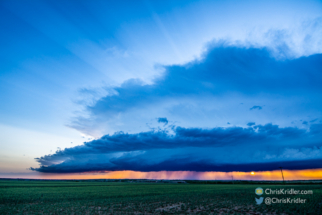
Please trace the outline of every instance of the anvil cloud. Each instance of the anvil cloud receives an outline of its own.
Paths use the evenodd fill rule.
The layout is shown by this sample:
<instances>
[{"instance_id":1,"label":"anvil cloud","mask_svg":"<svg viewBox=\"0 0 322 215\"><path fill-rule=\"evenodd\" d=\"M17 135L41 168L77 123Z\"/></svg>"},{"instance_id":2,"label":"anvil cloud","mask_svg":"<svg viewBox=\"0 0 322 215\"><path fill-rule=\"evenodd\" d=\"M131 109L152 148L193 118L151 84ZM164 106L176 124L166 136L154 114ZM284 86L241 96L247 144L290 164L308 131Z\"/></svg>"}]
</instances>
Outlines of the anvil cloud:
<instances>
[{"instance_id":1,"label":"anvil cloud","mask_svg":"<svg viewBox=\"0 0 322 215\"><path fill-rule=\"evenodd\" d=\"M99 99L93 104L86 107L89 117L76 117L70 126L85 133L91 134L108 123L114 125L114 132L122 130L138 132L137 128L162 115L174 121L185 121L184 126L193 127L207 127L222 126L228 122L239 125L252 121L262 124L272 123L288 125L293 121L305 120L312 120L312 118L303 118L312 115L316 118L320 117L321 100L318 95L322 92L321 84L322 78L322 55L318 54L307 57L291 59L276 59L268 48L260 48L233 46L220 42L209 46L201 59L182 65L163 66L164 74L154 79L152 84L146 84L137 79L132 79L125 82L120 86L109 89L109 94ZM259 111L266 115L262 117L255 116ZM211 122L217 121L216 126ZM292 119L286 117L291 115ZM224 120L222 116L226 116Z\"/></svg>"}]
</instances>

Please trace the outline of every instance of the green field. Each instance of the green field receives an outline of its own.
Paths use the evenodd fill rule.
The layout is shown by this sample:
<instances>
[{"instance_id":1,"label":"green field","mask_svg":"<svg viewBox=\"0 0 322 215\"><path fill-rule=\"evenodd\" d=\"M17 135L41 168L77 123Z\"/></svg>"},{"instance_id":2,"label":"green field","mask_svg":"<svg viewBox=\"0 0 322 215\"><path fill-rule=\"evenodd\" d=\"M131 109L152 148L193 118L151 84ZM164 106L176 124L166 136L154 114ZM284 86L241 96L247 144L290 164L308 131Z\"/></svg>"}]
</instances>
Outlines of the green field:
<instances>
[{"instance_id":1,"label":"green field","mask_svg":"<svg viewBox=\"0 0 322 215\"><path fill-rule=\"evenodd\" d=\"M269 185L217 184L173 184L151 183L105 182L81 182L73 181L69 182L59 181L32 181L0 180L0 214L322 214L322 185ZM266 205L264 202L258 206L255 201L255 188L261 186L264 190L267 188L276 189L283 188L288 189L293 188L297 190L313 190L313 195L270 195L268 197L289 198L299 198L306 199L306 203L302 204L278 204ZM268 196L264 194L264 198Z\"/></svg>"}]
</instances>

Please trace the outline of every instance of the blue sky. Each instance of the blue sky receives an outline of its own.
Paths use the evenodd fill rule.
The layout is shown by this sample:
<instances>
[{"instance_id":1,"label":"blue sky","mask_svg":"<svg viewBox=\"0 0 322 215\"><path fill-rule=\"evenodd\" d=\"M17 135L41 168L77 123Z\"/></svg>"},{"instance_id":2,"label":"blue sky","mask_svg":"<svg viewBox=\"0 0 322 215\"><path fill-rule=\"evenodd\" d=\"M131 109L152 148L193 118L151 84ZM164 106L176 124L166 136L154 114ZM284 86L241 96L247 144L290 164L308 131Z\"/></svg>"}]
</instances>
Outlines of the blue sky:
<instances>
[{"instance_id":1,"label":"blue sky","mask_svg":"<svg viewBox=\"0 0 322 215\"><path fill-rule=\"evenodd\" d=\"M322 168L317 165L322 158L321 145L322 102L321 98L322 64L322 3L317 1L137 1L57 1L0 1L1 48L0 97L0 126L2 131L0 137L0 174L16 173L104 171L115 170L157 171L164 170L225 171L273 170L282 163L290 169ZM238 155L245 147L249 150L245 155Z\"/></svg>"}]
</instances>

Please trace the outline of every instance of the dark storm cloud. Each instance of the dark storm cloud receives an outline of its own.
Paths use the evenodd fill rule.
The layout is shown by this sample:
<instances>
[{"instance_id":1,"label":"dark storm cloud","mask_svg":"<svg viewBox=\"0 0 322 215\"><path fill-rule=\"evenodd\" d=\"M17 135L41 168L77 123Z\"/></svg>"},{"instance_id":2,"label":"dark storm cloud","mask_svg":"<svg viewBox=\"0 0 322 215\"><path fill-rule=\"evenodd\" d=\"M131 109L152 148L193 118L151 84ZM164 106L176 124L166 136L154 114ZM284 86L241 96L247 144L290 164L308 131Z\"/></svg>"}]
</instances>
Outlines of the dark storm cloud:
<instances>
[{"instance_id":1,"label":"dark storm cloud","mask_svg":"<svg viewBox=\"0 0 322 215\"><path fill-rule=\"evenodd\" d=\"M292 169L301 168L322 167L313 162L314 159L322 159L320 152L320 148L322 139L321 124L312 125L309 130L292 127L279 128L277 125L267 124L244 128L240 127L216 128L209 129L174 127L169 131L163 130L144 132L134 134L130 134L119 132L112 135L106 135L99 139L84 143L84 145L57 151L55 154L44 156L36 159L41 166L37 168L30 169L41 172L55 172L57 173L95 171L130 170L147 171L174 170L209 171L230 171L263 170L270 170L279 168L278 163L287 162L282 166L286 166ZM228 155L232 153L231 149L237 151L247 149L248 150L231 160ZM257 157L257 153L264 152L273 156L273 160L264 155ZM290 150L303 150L289 155ZM314 150L315 157L310 156ZM303 162L305 164L298 165L296 164ZM303 147L311 147L308 149L303 149Z\"/></svg>"},{"instance_id":2,"label":"dark storm cloud","mask_svg":"<svg viewBox=\"0 0 322 215\"><path fill-rule=\"evenodd\" d=\"M215 164L209 160L190 161L189 159L171 159L155 164L147 163L146 160L136 160L118 159L111 162L113 163L88 163L85 165L80 165L75 163L76 161L72 162L68 162L47 167L31 168L33 170L45 173L70 173L91 172L114 171L130 170L135 171L143 171L147 172L154 171L195 171L199 172L204 171L219 171L223 172L240 171L268 171L277 170L281 166L285 169L294 170L298 170L320 168L322 167L321 163L322 159L302 160L282 161L274 162L252 163L228 164L230 163L219 164Z\"/></svg>"}]
</instances>

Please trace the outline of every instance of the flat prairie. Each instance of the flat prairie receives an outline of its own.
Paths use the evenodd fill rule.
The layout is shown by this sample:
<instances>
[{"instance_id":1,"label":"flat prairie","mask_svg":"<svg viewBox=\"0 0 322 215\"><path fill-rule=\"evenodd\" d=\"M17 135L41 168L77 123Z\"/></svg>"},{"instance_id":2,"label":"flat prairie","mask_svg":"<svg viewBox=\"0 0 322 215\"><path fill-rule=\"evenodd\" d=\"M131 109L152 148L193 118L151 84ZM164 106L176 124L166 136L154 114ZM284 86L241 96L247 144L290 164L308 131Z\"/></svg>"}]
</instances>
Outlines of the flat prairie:
<instances>
[{"instance_id":1,"label":"flat prairie","mask_svg":"<svg viewBox=\"0 0 322 215\"><path fill-rule=\"evenodd\" d=\"M316 184L227 184L213 184L187 183L178 184L170 183L101 182L75 181L36 181L14 180L0 180L0 214L77 214L183 214L322 214L322 184ZM265 191L266 189L277 190L281 189L288 190L311 190L314 194L276 194L256 196L255 189L260 187ZM265 198L290 199L305 199L305 203L277 203L265 204ZM258 205L254 199L258 198L263 197L264 201Z\"/></svg>"}]
</instances>

